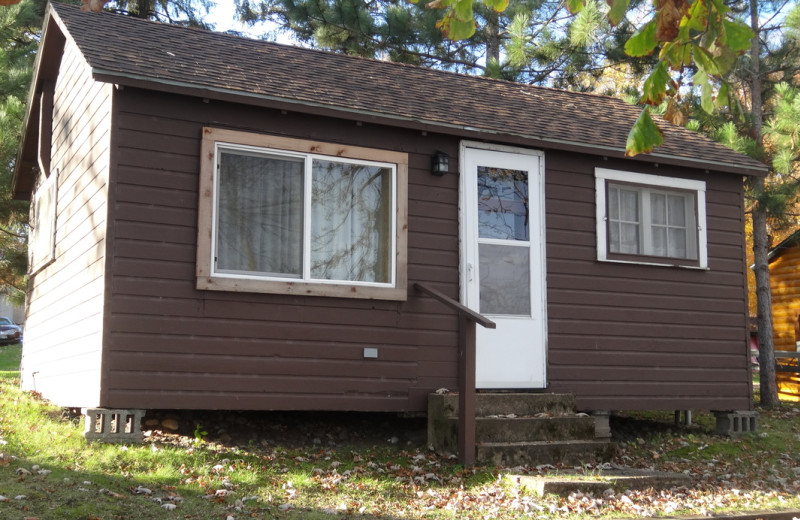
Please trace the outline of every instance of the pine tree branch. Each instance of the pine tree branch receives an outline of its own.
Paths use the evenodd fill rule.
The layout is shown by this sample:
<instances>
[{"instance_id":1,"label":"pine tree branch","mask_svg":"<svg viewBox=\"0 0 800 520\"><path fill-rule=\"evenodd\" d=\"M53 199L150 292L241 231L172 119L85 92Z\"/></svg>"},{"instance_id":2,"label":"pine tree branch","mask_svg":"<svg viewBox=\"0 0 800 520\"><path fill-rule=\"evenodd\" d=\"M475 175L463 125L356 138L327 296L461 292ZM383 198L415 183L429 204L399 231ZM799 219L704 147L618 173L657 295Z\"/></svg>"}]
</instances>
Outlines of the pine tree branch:
<instances>
[{"instance_id":1,"label":"pine tree branch","mask_svg":"<svg viewBox=\"0 0 800 520\"><path fill-rule=\"evenodd\" d=\"M0 232L4 233L10 236L17 238L22 239L26 238L26 235L16 233L7 229L3 226L0 226Z\"/></svg>"}]
</instances>

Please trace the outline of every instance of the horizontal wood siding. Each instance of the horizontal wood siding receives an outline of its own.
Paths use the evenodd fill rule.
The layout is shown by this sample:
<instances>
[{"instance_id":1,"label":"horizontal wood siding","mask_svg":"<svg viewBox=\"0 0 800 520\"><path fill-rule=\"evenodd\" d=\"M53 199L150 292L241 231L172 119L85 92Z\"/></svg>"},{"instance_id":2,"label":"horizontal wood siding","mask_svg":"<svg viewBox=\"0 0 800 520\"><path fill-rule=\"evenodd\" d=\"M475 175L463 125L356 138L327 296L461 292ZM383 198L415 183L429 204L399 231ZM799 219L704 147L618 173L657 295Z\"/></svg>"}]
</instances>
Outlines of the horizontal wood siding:
<instances>
[{"instance_id":1,"label":"horizontal wood siding","mask_svg":"<svg viewBox=\"0 0 800 520\"><path fill-rule=\"evenodd\" d=\"M773 323L774 345L776 350L796 351L796 330L797 314L800 310L800 260L800 245L795 244L782 251L778 257L770 263L770 278L773 312Z\"/></svg>"},{"instance_id":2,"label":"horizontal wood siding","mask_svg":"<svg viewBox=\"0 0 800 520\"><path fill-rule=\"evenodd\" d=\"M406 303L196 290L195 282L198 182L201 127L206 126L340 143L409 153L408 286L420 281L458 298L458 175L435 177L429 174L430 156L438 149L451 155L451 172L457 171L459 139L338 120L127 89L120 93L112 201L113 259L104 393L108 406L150 408L425 410L427 393L441 387L456 388L457 319L448 309L431 299L412 294ZM749 407L741 179L734 176L637 164L545 150L547 211L548 361L549 390L576 393L581 409L745 409ZM700 178L707 183L709 271L596 262L594 166L676 177ZM378 359L363 359L364 347L378 348Z\"/></svg>"},{"instance_id":3,"label":"horizontal wood siding","mask_svg":"<svg viewBox=\"0 0 800 520\"><path fill-rule=\"evenodd\" d=\"M110 113L112 89L110 85L93 82L87 67L74 47L67 42L55 90L51 157L53 175L58 169L58 182L55 261L30 278L23 357L22 383L24 388L41 392L48 399L65 406L97 406L99 402L103 312L108 164L110 141Z\"/></svg>"},{"instance_id":4,"label":"horizontal wood siding","mask_svg":"<svg viewBox=\"0 0 800 520\"><path fill-rule=\"evenodd\" d=\"M106 358L108 406L150 408L425 410L427 393L443 386L456 388L457 319L447 308L432 299L411 294L407 303L265 294L195 290L198 183L201 130L204 125L403 152L409 155L409 224L408 281L428 283L454 297L458 297L458 252L457 175L434 177L429 172L431 154L440 149L457 158L459 141L415 132L398 132L385 128L241 106L125 89L119 97L118 149L113 182L113 279L109 307L110 339ZM363 359L365 347L378 348L378 359Z\"/></svg>"},{"instance_id":5,"label":"horizontal wood siding","mask_svg":"<svg viewBox=\"0 0 800 520\"><path fill-rule=\"evenodd\" d=\"M699 171L631 164L620 161L593 161L587 156L546 153L548 309L549 350L548 355L550 391L575 393L581 410L667 409L750 409L743 242L742 181L737 176L712 174ZM709 271L596 262L594 166L663 176L696 178L706 182Z\"/></svg>"}]
</instances>

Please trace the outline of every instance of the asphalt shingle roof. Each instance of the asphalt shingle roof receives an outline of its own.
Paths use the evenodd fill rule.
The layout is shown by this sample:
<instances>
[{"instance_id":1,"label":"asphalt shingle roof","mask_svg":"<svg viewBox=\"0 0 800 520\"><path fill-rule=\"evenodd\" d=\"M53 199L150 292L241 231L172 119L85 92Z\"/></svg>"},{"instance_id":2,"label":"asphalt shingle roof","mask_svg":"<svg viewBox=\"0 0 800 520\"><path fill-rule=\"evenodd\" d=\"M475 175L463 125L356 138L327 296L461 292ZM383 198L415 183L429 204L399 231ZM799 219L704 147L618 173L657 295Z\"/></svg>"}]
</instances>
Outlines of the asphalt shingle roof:
<instances>
[{"instance_id":1,"label":"asphalt shingle roof","mask_svg":"<svg viewBox=\"0 0 800 520\"><path fill-rule=\"evenodd\" d=\"M358 114L401 124L423 124L444 131L476 131L501 142L503 135L526 139L534 145L593 150L612 156L622 156L629 129L642 110L611 97L564 91L325 52L141 20L116 14L81 12L77 7L53 4L54 18L83 53L95 76L120 83L145 81L153 89L194 88L205 92L208 98L215 93L242 96L242 103L254 98L292 104L300 112L304 105L336 111L351 118ZM664 162L695 163L700 167L749 174L764 168L758 161L739 155L702 135L664 122L665 142L648 160L663 158Z\"/></svg>"}]
</instances>

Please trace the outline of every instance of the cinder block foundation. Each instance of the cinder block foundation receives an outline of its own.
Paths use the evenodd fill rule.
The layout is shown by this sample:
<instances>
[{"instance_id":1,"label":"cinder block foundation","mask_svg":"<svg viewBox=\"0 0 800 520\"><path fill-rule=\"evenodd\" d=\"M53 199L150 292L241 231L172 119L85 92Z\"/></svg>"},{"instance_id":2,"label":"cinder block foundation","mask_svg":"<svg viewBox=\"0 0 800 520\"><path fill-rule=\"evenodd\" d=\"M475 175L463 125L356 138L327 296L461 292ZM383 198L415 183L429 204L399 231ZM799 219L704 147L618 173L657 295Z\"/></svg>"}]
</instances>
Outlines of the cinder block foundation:
<instances>
[{"instance_id":1,"label":"cinder block foundation","mask_svg":"<svg viewBox=\"0 0 800 520\"><path fill-rule=\"evenodd\" d=\"M758 427L758 412L752 411L714 411L716 419L716 434L734 437L747 433L756 431Z\"/></svg>"},{"instance_id":2,"label":"cinder block foundation","mask_svg":"<svg viewBox=\"0 0 800 520\"><path fill-rule=\"evenodd\" d=\"M607 440L611 439L612 435L610 424L610 411L604 410L597 410L592 412L591 416L593 417L595 426L595 439L602 440Z\"/></svg>"},{"instance_id":3,"label":"cinder block foundation","mask_svg":"<svg viewBox=\"0 0 800 520\"><path fill-rule=\"evenodd\" d=\"M146 410L109 409L99 408L83 408L82 413L85 417L85 425L84 436L88 442L121 443L143 443L143 435L141 429L141 422Z\"/></svg>"}]
</instances>

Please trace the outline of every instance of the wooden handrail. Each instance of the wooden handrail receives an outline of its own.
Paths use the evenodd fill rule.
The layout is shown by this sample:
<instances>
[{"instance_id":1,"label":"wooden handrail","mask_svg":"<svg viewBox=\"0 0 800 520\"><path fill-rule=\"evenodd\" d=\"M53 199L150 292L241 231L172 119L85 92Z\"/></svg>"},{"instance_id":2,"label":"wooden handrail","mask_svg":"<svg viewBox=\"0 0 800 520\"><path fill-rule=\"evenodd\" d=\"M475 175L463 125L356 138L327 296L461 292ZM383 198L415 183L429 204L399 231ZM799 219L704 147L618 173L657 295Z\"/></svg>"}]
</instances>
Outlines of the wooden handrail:
<instances>
[{"instance_id":1,"label":"wooden handrail","mask_svg":"<svg viewBox=\"0 0 800 520\"><path fill-rule=\"evenodd\" d=\"M425 293L443 303L454 310L458 313L467 317L473 321L487 328L496 329L496 323L449 297L439 291L421 283L414 283L414 288L419 291Z\"/></svg>"},{"instance_id":2,"label":"wooden handrail","mask_svg":"<svg viewBox=\"0 0 800 520\"><path fill-rule=\"evenodd\" d=\"M486 328L495 329L496 323L440 292L423 284L415 283L414 287L417 291L425 293L456 311L459 317L458 340L458 352L459 356L458 371L459 401L458 431L459 460L464 467L473 465L475 460L476 442L475 428L476 424L475 414L476 406L476 322Z\"/></svg>"}]
</instances>

